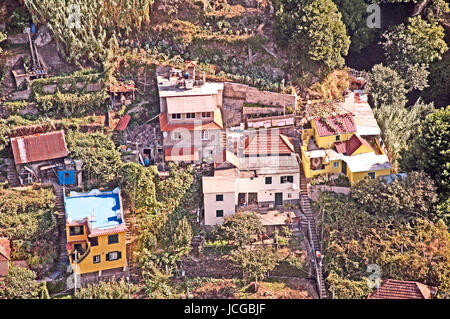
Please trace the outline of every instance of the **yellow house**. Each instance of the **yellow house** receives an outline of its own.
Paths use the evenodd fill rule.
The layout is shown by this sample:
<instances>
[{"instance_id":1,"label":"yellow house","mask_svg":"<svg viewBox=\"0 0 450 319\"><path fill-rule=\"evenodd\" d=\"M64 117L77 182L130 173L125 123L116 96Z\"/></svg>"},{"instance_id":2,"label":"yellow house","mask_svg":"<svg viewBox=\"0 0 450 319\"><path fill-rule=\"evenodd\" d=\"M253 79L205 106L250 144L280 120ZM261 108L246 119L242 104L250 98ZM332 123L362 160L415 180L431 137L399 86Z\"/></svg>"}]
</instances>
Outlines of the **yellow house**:
<instances>
[{"instance_id":1,"label":"yellow house","mask_svg":"<svg viewBox=\"0 0 450 319\"><path fill-rule=\"evenodd\" d=\"M64 195L64 199L66 218L66 227L67 243L66 247L72 268L78 274L98 272L100 276L102 271L110 269L120 269L125 270L127 265L126 252L126 228L122 208L120 189L117 188L109 192L101 192L98 190L93 190L88 193L83 193L71 192L69 196Z\"/></svg>"},{"instance_id":2,"label":"yellow house","mask_svg":"<svg viewBox=\"0 0 450 319\"><path fill-rule=\"evenodd\" d=\"M301 154L303 169L307 178L311 178L318 175L333 174L343 174L348 177L352 185L365 178L366 176L370 178L391 174L391 168L388 157L384 153L380 145L381 140L379 136L361 136L357 134L357 129L351 113L341 115L331 116L325 119L315 118L310 121L310 127L303 130L302 137Z\"/></svg>"}]
</instances>

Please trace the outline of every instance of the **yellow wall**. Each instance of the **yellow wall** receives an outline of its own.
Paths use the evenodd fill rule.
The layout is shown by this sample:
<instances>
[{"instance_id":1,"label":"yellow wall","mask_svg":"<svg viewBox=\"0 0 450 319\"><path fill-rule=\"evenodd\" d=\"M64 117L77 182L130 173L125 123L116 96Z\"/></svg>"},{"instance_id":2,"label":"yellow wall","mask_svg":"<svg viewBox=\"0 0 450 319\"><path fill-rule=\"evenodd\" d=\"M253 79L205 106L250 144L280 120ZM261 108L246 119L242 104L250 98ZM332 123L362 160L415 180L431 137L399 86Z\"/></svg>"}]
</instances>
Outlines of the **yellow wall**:
<instances>
[{"instance_id":1,"label":"yellow wall","mask_svg":"<svg viewBox=\"0 0 450 319\"><path fill-rule=\"evenodd\" d=\"M353 134L354 133L347 133L339 134L341 140L337 141L336 140L336 135L327 136L319 137L319 135L314 121L312 119L311 124L311 125L314 131L314 135L316 143L317 144L319 148L329 149L334 147L335 142L345 141L350 139Z\"/></svg>"},{"instance_id":2,"label":"yellow wall","mask_svg":"<svg viewBox=\"0 0 450 319\"><path fill-rule=\"evenodd\" d=\"M366 153L373 152L375 151L373 149L368 147L363 144L359 147L359 148L352 153L352 157L354 155Z\"/></svg>"},{"instance_id":3,"label":"yellow wall","mask_svg":"<svg viewBox=\"0 0 450 319\"><path fill-rule=\"evenodd\" d=\"M301 148L302 154L302 163L306 178L311 178L314 176L326 174L337 174L341 172L341 164L342 166L341 160L331 161L327 164L323 161L324 167L324 169L320 170L311 170L310 165L310 161L311 159L307 156L305 152L306 146ZM339 162L339 167L333 167L333 162Z\"/></svg>"},{"instance_id":4,"label":"yellow wall","mask_svg":"<svg viewBox=\"0 0 450 319\"><path fill-rule=\"evenodd\" d=\"M374 171L370 171L353 173L350 171L348 167L347 168L347 175L350 181L351 185L353 185L364 179L367 175L368 177L368 173L373 172L375 173L375 178L379 177L380 176L389 175L391 174L391 170L390 169L386 169Z\"/></svg>"},{"instance_id":5,"label":"yellow wall","mask_svg":"<svg viewBox=\"0 0 450 319\"><path fill-rule=\"evenodd\" d=\"M126 254L126 232L120 232L118 238L118 243L112 244L108 244L108 235L98 236L98 246L91 246L89 254L80 262L78 264L78 269L77 273L81 274L101 271L109 269L125 267L127 265ZM86 229L84 229L84 235L70 236L68 225L66 228L67 238L69 242L77 240L84 240L83 249L88 245L90 245L86 233ZM120 251L122 255L120 259L112 261L106 261L106 254L114 251ZM93 263L93 257L96 255L100 255L100 263ZM72 252L71 250L68 252L69 256Z\"/></svg>"}]
</instances>

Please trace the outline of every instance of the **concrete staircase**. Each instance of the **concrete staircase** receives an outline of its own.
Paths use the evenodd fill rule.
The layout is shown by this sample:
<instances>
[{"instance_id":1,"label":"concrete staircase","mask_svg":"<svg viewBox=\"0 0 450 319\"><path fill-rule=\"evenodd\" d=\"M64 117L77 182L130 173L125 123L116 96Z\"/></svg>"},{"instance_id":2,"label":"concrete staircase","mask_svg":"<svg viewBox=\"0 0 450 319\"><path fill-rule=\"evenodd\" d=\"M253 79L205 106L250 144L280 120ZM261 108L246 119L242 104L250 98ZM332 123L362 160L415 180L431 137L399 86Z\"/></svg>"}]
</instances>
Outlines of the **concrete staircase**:
<instances>
[{"instance_id":1,"label":"concrete staircase","mask_svg":"<svg viewBox=\"0 0 450 319\"><path fill-rule=\"evenodd\" d=\"M57 217L59 236L59 254L57 267L57 271L65 272L66 268L69 264L69 260L66 248L67 239L66 234L66 226L65 211L63 195L63 188L58 185L54 185L54 189L56 200L56 207L58 211L58 217Z\"/></svg>"},{"instance_id":2,"label":"concrete staircase","mask_svg":"<svg viewBox=\"0 0 450 319\"><path fill-rule=\"evenodd\" d=\"M7 177L10 187L16 187L20 186L19 180L17 174L15 165L13 159L8 159L6 160L7 168Z\"/></svg>"},{"instance_id":3,"label":"concrete staircase","mask_svg":"<svg viewBox=\"0 0 450 319\"><path fill-rule=\"evenodd\" d=\"M135 217L131 216L130 212L127 212L125 219L126 228L127 228L126 237L126 241L127 263L127 276L129 276L131 281L135 282L139 280L140 274L139 270L135 265L133 261L133 248L134 244L133 231L133 225L135 221Z\"/></svg>"},{"instance_id":4,"label":"concrete staircase","mask_svg":"<svg viewBox=\"0 0 450 319\"><path fill-rule=\"evenodd\" d=\"M321 247L316 227L316 223L313 212L310 205L310 201L308 195L306 177L303 170L303 167L300 162L300 203L301 209L307 220L301 220L301 226L307 234L310 242L311 250L311 258L314 262L314 266L316 274L316 281L320 299L324 299L327 298L327 292L322 267L319 262L318 258L316 258L316 252L321 252Z\"/></svg>"}]
</instances>

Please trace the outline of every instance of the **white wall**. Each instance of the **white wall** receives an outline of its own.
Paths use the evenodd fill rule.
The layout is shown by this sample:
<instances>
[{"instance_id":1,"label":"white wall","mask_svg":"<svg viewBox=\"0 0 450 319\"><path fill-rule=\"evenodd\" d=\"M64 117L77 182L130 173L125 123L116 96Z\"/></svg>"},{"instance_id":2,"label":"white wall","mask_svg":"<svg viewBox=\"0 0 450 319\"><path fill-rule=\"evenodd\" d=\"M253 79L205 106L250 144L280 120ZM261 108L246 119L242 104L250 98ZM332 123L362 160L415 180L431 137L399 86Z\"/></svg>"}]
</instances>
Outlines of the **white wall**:
<instances>
[{"instance_id":1,"label":"white wall","mask_svg":"<svg viewBox=\"0 0 450 319\"><path fill-rule=\"evenodd\" d=\"M223 196L223 201L216 201L216 194L206 193L208 194L204 194L204 206L205 218L204 216L205 225L213 225L224 222L224 217L233 215L235 212L236 193L221 193ZM216 217L216 210L223 210L224 212L223 217Z\"/></svg>"},{"instance_id":2,"label":"white wall","mask_svg":"<svg viewBox=\"0 0 450 319\"><path fill-rule=\"evenodd\" d=\"M235 193L230 192L224 193L204 193L204 217L205 225L214 225L223 222L223 218L216 217L216 210L224 209L224 217L233 215L235 212L235 207L238 203L238 193L248 193L257 192L258 202L275 202L275 193L283 192L283 201L295 200L299 200L299 195L300 173L284 174L264 175L259 176L252 180L249 178L240 178L236 180L237 184L236 191ZM280 183L280 176L293 175L294 183ZM272 176L272 184L265 184L265 176ZM224 200L217 202L216 199L216 194L223 194ZM220 179L217 179L217 185L219 191L220 189ZM293 184L295 184L297 188L293 190ZM292 194L290 199L287 194ZM209 192L214 191L209 188ZM212 179L216 178L208 177Z\"/></svg>"}]
</instances>

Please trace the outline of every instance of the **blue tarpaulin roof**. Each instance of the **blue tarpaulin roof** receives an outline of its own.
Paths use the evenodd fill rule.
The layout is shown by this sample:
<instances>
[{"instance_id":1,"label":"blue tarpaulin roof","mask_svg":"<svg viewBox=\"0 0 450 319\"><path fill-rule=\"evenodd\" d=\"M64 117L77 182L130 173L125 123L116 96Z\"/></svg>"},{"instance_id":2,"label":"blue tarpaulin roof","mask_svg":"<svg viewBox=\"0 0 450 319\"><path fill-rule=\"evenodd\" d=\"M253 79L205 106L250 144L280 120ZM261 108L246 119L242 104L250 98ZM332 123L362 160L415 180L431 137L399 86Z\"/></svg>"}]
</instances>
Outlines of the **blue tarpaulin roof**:
<instances>
[{"instance_id":1,"label":"blue tarpaulin roof","mask_svg":"<svg viewBox=\"0 0 450 319\"><path fill-rule=\"evenodd\" d=\"M65 196L65 201L66 217L70 220L75 221L82 220L87 217L91 217L90 224L92 228L103 229L113 228L123 223L122 218L118 218L117 214L121 212L119 190L118 188L112 192L101 192L97 190L94 190L88 193L83 193L71 192L70 196Z\"/></svg>"}]
</instances>

